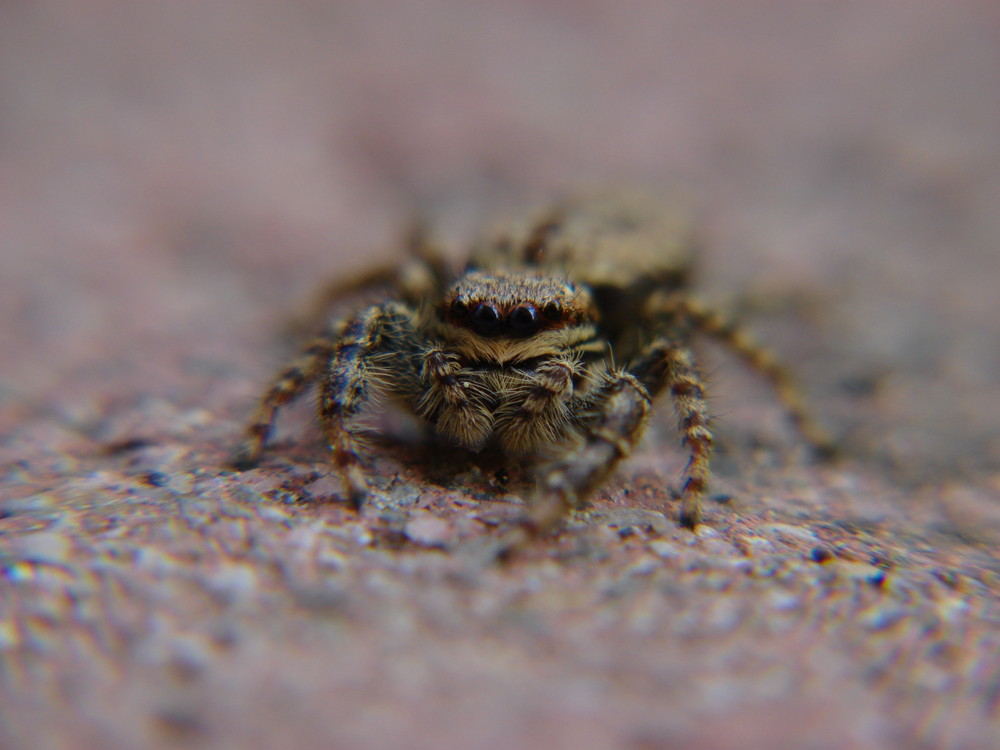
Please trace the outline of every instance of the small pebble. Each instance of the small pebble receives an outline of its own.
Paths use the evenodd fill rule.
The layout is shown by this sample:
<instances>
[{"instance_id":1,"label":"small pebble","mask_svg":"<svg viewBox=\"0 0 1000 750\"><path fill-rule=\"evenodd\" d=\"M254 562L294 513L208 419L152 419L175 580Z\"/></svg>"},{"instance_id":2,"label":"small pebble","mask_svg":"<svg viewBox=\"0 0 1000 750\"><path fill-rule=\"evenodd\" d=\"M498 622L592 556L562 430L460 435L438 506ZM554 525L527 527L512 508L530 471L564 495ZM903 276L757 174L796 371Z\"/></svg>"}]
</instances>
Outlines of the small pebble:
<instances>
[{"instance_id":1,"label":"small pebble","mask_svg":"<svg viewBox=\"0 0 1000 750\"><path fill-rule=\"evenodd\" d=\"M779 611L792 611L801 608L801 602L800 598L790 593L783 591L773 591L767 596L767 600L771 607Z\"/></svg>"},{"instance_id":2,"label":"small pebble","mask_svg":"<svg viewBox=\"0 0 1000 750\"><path fill-rule=\"evenodd\" d=\"M179 572L181 565L179 560L174 556L156 547L150 546L143 546L136 550L134 561L136 568L152 573L158 576L170 575Z\"/></svg>"},{"instance_id":3,"label":"small pebble","mask_svg":"<svg viewBox=\"0 0 1000 750\"><path fill-rule=\"evenodd\" d=\"M389 491L385 493L385 498L390 501L392 506L398 508L416 505L421 500L421 492L410 484L400 483L394 485Z\"/></svg>"},{"instance_id":4,"label":"small pebble","mask_svg":"<svg viewBox=\"0 0 1000 750\"><path fill-rule=\"evenodd\" d=\"M856 620L866 628L875 631L885 630L904 620L907 615L907 610L901 607L878 605L869 608L861 612L856 616Z\"/></svg>"},{"instance_id":5,"label":"small pebble","mask_svg":"<svg viewBox=\"0 0 1000 750\"><path fill-rule=\"evenodd\" d=\"M454 529L451 523L441 518L428 514L422 514L406 522L404 529L404 535L411 541L422 546L431 547L443 547L448 545L454 537Z\"/></svg>"},{"instance_id":6,"label":"small pebble","mask_svg":"<svg viewBox=\"0 0 1000 750\"><path fill-rule=\"evenodd\" d=\"M665 559L673 559L681 556L681 550L676 546L668 542L660 540L655 540L648 544L649 550L659 557Z\"/></svg>"},{"instance_id":7,"label":"small pebble","mask_svg":"<svg viewBox=\"0 0 1000 750\"><path fill-rule=\"evenodd\" d=\"M332 475L325 475L304 486L303 490L314 497L322 498L335 497L340 495L343 491L343 486L341 481Z\"/></svg>"},{"instance_id":8,"label":"small pebble","mask_svg":"<svg viewBox=\"0 0 1000 750\"><path fill-rule=\"evenodd\" d=\"M350 539L360 546L366 547L372 544L375 538L370 528L363 524L351 524Z\"/></svg>"},{"instance_id":9,"label":"small pebble","mask_svg":"<svg viewBox=\"0 0 1000 750\"><path fill-rule=\"evenodd\" d=\"M726 540L720 539L708 539L700 546L704 552L714 556L725 557L734 555L736 548Z\"/></svg>"},{"instance_id":10,"label":"small pebble","mask_svg":"<svg viewBox=\"0 0 1000 750\"><path fill-rule=\"evenodd\" d=\"M666 533L672 526L664 514L654 510L631 508L612 508L597 514L599 519L606 525L623 530L629 528L633 530L648 530L658 534Z\"/></svg>"},{"instance_id":11,"label":"small pebble","mask_svg":"<svg viewBox=\"0 0 1000 750\"><path fill-rule=\"evenodd\" d=\"M835 568L840 575L848 579L855 580L864 580L874 584L881 585L885 579L886 575L885 571L869 564L846 561L838 561Z\"/></svg>"},{"instance_id":12,"label":"small pebble","mask_svg":"<svg viewBox=\"0 0 1000 750\"><path fill-rule=\"evenodd\" d=\"M821 541L811 530L801 526L779 523L769 523L758 526L758 531L764 534L776 536L783 541L790 542L800 542L815 543Z\"/></svg>"},{"instance_id":13,"label":"small pebble","mask_svg":"<svg viewBox=\"0 0 1000 750\"><path fill-rule=\"evenodd\" d=\"M38 564L61 565L67 563L72 552L72 546L68 537L57 533L46 531L23 534L11 542L11 550L15 556L24 561Z\"/></svg>"},{"instance_id":14,"label":"small pebble","mask_svg":"<svg viewBox=\"0 0 1000 750\"><path fill-rule=\"evenodd\" d=\"M936 607L938 613L946 622L953 623L966 615L970 608L969 603L964 599L957 597L949 597L937 602Z\"/></svg>"},{"instance_id":15,"label":"small pebble","mask_svg":"<svg viewBox=\"0 0 1000 750\"><path fill-rule=\"evenodd\" d=\"M835 556L831 549L825 546L820 545L812 548L810 552L810 558L817 563L824 563L834 558Z\"/></svg>"},{"instance_id":16,"label":"small pebble","mask_svg":"<svg viewBox=\"0 0 1000 750\"><path fill-rule=\"evenodd\" d=\"M236 502L253 505L264 504L268 501L261 493L244 486L237 486L232 491L232 495Z\"/></svg>"},{"instance_id":17,"label":"small pebble","mask_svg":"<svg viewBox=\"0 0 1000 750\"><path fill-rule=\"evenodd\" d=\"M337 570L345 569L348 565L349 559L335 547L330 544L320 546L316 553L316 560L320 565Z\"/></svg>"},{"instance_id":18,"label":"small pebble","mask_svg":"<svg viewBox=\"0 0 1000 750\"><path fill-rule=\"evenodd\" d=\"M143 476L143 480L149 485L155 487L163 487L167 485L169 480L167 475L158 471L150 471Z\"/></svg>"},{"instance_id":19,"label":"small pebble","mask_svg":"<svg viewBox=\"0 0 1000 750\"><path fill-rule=\"evenodd\" d=\"M16 624L12 620L0 621L0 652L17 647L21 642L21 637Z\"/></svg>"},{"instance_id":20,"label":"small pebble","mask_svg":"<svg viewBox=\"0 0 1000 750\"><path fill-rule=\"evenodd\" d=\"M21 498L11 498L0 501L0 517L7 517L15 515L31 515L40 511L47 511L55 508L57 504L57 497L44 493L40 493Z\"/></svg>"},{"instance_id":21,"label":"small pebble","mask_svg":"<svg viewBox=\"0 0 1000 750\"><path fill-rule=\"evenodd\" d=\"M210 592L226 602L232 602L246 598L257 590L259 583L257 574L253 566L237 563L225 563L203 577L203 583Z\"/></svg>"},{"instance_id":22,"label":"small pebble","mask_svg":"<svg viewBox=\"0 0 1000 750\"><path fill-rule=\"evenodd\" d=\"M258 508L258 513L261 519L271 521L287 521L290 517L288 513L276 505L267 503L262 503Z\"/></svg>"},{"instance_id":23,"label":"small pebble","mask_svg":"<svg viewBox=\"0 0 1000 750\"><path fill-rule=\"evenodd\" d=\"M189 494L193 490L194 484L194 477L190 474L186 472L175 472L168 475L165 484L161 486L177 494ZM158 474L160 472L153 472Z\"/></svg>"},{"instance_id":24,"label":"small pebble","mask_svg":"<svg viewBox=\"0 0 1000 750\"><path fill-rule=\"evenodd\" d=\"M746 554L750 555L767 554L774 552L775 550L774 544L766 538L754 535L749 535L740 538L739 542L744 549Z\"/></svg>"},{"instance_id":25,"label":"small pebble","mask_svg":"<svg viewBox=\"0 0 1000 750\"><path fill-rule=\"evenodd\" d=\"M651 556L644 556L627 566L625 570L628 575L639 576L643 576L648 575L661 567L661 563L655 558Z\"/></svg>"}]
</instances>

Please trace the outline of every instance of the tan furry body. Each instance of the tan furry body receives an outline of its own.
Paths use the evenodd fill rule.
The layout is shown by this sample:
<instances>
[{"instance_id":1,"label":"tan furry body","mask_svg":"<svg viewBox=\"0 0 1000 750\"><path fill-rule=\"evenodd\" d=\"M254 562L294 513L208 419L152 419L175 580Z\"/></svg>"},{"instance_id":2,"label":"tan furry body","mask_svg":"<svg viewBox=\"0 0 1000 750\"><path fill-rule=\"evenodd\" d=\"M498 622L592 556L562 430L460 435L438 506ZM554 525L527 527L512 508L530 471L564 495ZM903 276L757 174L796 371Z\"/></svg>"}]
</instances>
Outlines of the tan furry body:
<instances>
[{"instance_id":1,"label":"tan furry body","mask_svg":"<svg viewBox=\"0 0 1000 750\"><path fill-rule=\"evenodd\" d=\"M452 274L419 234L411 242L415 260L399 269L378 269L362 277L357 287L336 281L316 310L320 316L345 293L373 287L385 287L385 301L337 321L306 347L300 357L278 375L262 399L231 462L240 469L258 463L276 411L312 385L319 387L319 419L352 501L360 506L367 493L358 417L380 394L393 399L432 425L443 440L475 452L492 443L511 456L534 459L538 482L525 520L532 529L547 530L602 483L641 438L654 398L668 390L690 458L681 493L680 521L691 528L700 523L713 443L703 386L688 345L694 333L707 333L735 351L770 380L807 439L826 448L825 438L808 417L788 374L738 327L697 304L688 294L692 242L657 208L645 202L593 200L556 205L522 227L509 230L480 244L463 274Z\"/></svg>"}]
</instances>

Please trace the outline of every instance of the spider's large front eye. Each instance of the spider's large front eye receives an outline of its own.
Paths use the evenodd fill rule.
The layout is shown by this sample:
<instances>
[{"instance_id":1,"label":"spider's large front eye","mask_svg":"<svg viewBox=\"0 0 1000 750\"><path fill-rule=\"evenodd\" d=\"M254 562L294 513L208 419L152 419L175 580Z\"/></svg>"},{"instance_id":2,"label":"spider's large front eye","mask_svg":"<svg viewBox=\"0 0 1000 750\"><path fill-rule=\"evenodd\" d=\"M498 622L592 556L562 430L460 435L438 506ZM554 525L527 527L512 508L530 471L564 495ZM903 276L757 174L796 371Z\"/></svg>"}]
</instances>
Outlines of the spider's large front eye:
<instances>
[{"instance_id":1,"label":"spider's large front eye","mask_svg":"<svg viewBox=\"0 0 1000 750\"><path fill-rule=\"evenodd\" d=\"M507 322L508 328L511 333L516 336L526 336L534 334L539 329L539 316L536 308L529 305L523 305L515 308L508 313Z\"/></svg>"},{"instance_id":2,"label":"spider's large front eye","mask_svg":"<svg viewBox=\"0 0 1000 750\"><path fill-rule=\"evenodd\" d=\"M482 303L474 308L471 314L471 319L474 330L481 335L488 336L498 334L503 326L498 310L493 305Z\"/></svg>"}]
</instances>

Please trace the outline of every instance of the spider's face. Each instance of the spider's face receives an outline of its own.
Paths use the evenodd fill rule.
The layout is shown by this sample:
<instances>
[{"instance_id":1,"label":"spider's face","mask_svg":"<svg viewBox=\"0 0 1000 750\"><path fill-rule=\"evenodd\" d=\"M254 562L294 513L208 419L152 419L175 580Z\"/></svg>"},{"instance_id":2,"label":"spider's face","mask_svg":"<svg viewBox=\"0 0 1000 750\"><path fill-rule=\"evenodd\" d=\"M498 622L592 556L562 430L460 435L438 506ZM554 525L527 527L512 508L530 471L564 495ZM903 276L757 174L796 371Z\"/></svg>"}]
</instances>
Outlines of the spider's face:
<instances>
[{"instance_id":1,"label":"spider's face","mask_svg":"<svg viewBox=\"0 0 1000 750\"><path fill-rule=\"evenodd\" d=\"M493 359L503 362L553 353L571 341L579 341L581 332L592 335L596 312L588 290L557 277L503 272L494 273L475 271L466 274L453 285L438 308L437 313L444 338L474 359Z\"/></svg>"}]
</instances>

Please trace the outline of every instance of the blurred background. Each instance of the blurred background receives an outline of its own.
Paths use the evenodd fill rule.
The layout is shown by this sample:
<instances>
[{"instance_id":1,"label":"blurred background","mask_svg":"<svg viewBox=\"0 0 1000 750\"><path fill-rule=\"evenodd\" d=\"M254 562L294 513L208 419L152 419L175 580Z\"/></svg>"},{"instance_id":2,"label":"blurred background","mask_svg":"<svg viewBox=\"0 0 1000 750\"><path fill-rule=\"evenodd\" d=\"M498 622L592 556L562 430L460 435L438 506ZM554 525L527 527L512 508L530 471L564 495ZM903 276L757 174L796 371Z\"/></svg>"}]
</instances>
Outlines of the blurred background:
<instances>
[{"instance_id":1,"label":"blurred background","mask_svg":"<svg viewBox=\"0 0 1000 750\"><path fill-rule=\"evenodd\" d=\"M294 747L780 748L992 748L997 731L1000 558L1000 4L994 0L490 0L170 0L3 0L0 4L0 747ZM398 237L415 212L431 217L457 257L476 225L566 191L620 186L659 190L685 205L704 240L698 291L732 309L797 372L813 408L844 440L849 460L832 470L801 460L772 392L711 349L706 368L720 437L708 523L697 537L675 526L669 491L685 461L666 409L598 508L639 520L591 521L502 568L476 544L502 528L482 519L518 505L491 501L485 478L441 455L409 470L414 450L386 447L374 462L382 503L360 516L339 502L306 406L286 416L265 468L236 475L222 465L253 400L287 351L281 335L322 278L399 257Z\"/></svg>"},{"instance_id":2,"label":"blurred background","mask_svg":"<svg viewBox=\"0 0 1000 750\"><path fill-rule=\"evenodd\" d=\"M0 393L6 404L70 402L99 383L123 397L151 392L204 401L205 379L187 387L189 371L177 353L247 377L246 398L272 365L261 353L318 277L394 256L393 244L408 216L425 211L458 243L480 220L565 190L612 184L654 186L681 194L707 241L700 288L724 302L748 293L813 319L805 329L782 315L758 323L776 347L800 356L805 376L823 393L877 393L880 419L898 431L869 428L866 439L896 461L927 459L936 466L995 467L1000 464L996 288L1000 267L1000 6L989 0L915 3L887 0L802 3L791 0L608 3L597 0L414 1L222 0L157 3L35 0L0 4Z\"/></svg>"}]
</instances>

